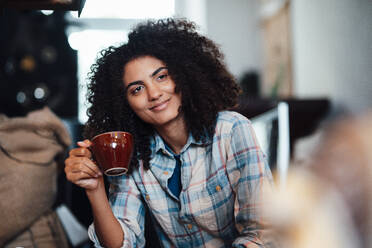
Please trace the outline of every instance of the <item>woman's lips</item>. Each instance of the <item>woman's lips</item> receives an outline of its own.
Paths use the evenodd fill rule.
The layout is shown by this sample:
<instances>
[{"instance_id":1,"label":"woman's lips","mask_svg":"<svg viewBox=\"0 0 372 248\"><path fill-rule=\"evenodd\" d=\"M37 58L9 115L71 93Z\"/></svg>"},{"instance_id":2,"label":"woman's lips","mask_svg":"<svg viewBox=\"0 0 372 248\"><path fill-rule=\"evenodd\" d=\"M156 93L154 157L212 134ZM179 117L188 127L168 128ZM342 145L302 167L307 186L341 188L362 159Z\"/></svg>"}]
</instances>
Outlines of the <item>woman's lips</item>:
<instances>
[{"instance_id":1,"label":"woman's lips","mask_svg":"<svg viewBox=\"0 0 372 248\"><path fill-rule=\"evenodd\" d=\"M167 107L170 99L167 100L162 102L150 108L151 111L155 111L155 112L163 110Z\"/></svg>"}]
</instances>

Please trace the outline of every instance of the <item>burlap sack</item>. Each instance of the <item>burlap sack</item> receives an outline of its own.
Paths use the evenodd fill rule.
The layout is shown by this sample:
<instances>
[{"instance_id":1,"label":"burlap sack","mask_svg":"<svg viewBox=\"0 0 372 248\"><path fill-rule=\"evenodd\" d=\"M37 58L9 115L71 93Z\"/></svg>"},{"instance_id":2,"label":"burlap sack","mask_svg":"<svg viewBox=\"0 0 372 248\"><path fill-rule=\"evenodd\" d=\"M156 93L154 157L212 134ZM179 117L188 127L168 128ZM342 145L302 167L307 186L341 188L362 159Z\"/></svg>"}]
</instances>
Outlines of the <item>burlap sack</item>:
<instances>
[{"instance_id":1,"label":"burlap sack","mask_svg":"<svg viewBox=\"0 0 372 248\"><path fill-rule=\"evenodd\" d=\"M69 248L69 246L65 232L55 211L51 211L46 213L39 218L29 227L24 231L18 235L17 235L15 239L8 242L7 243L4 248L13 248L17 247L28 248Z\"/></svg>"},{"instance_id":2,"label":"burlap sack","mask_svg":"<svg viewBox=\"0 0 372 248\"><path fill-rule=\"evenodd\" d=\"M57 186L57 161L71 142L69 135L65 127L58 117L53 114L47 107L41 110L30 112L26 117L8 118L4 115L0 115L0 248L6 242L22 232L51 208L56 198Z\"/></svg>"}]
</instances>

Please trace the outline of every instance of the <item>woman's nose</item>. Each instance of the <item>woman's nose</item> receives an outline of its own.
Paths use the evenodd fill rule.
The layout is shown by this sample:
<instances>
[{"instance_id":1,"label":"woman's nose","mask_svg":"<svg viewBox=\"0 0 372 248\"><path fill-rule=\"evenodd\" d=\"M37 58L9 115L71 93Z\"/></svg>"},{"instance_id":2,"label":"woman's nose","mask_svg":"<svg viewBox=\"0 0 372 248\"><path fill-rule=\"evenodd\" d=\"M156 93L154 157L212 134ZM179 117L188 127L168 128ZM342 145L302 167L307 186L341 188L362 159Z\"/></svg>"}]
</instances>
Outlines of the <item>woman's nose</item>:
<instances>
[{"instance_id":1,"label":"woman's nose","mask_svg":"<svg viewBox=\"0 0 372 248\"><path fill-rule=\"evenodd\" d=\"M159 99L162 95L162 91L160 87L158 85L154 84L150 84L147 88L147 92L149 100L152 101Z\"/></svg>"}]
</instances>

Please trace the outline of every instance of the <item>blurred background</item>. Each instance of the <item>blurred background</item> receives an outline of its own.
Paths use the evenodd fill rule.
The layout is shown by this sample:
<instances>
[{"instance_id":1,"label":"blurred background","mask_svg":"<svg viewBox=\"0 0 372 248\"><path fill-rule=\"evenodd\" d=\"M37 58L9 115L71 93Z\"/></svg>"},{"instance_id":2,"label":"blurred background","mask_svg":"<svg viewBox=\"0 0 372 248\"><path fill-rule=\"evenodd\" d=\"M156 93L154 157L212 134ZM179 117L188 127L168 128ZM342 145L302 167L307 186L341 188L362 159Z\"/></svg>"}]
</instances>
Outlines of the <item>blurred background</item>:
<instances>
[{"instance_id":1,"label":"blurred background","mask_svg":"<svg viewBox=\"0 0 372 248\"><path fill-rule=\"evenodd\" d=\"M290 162L310 160L310 151L319 145L317 138L325 122L333 122L342 116L360 117L372 108L372 5L371 0L330 0L316 1L294 0L117 0L55 1L51 0L11 1L3 0L0 5L0 112L10 117L24 116L31 111L47 106L65 123L74 144L82 138L81 132L86 119L86 92L87 74L102 48L126 42L128 31L137 23L148 18L184 17L195 22L202 33L216 42L224 53L226 65L238 81L243 91L240 97L240 105L237 110L253 120L273 122L271 118L257 118L278 106L280 102L286 104L286 137L284 145L287 158L283 167L287 172ZM65 181L63 172L59 177L56 205L65 204L85 228L92 222L89 208L83 191ZM268 135L271 143L273 135L278 139L282 132L279 126L281 111L277 111L275 118L277 131L271 128ZM283 151L267 148L276 157L281 156ZM273 161L272 168L274 172L277 165ZM273 147L279 146L277 141Z\"/></svg>"}]
</instances>

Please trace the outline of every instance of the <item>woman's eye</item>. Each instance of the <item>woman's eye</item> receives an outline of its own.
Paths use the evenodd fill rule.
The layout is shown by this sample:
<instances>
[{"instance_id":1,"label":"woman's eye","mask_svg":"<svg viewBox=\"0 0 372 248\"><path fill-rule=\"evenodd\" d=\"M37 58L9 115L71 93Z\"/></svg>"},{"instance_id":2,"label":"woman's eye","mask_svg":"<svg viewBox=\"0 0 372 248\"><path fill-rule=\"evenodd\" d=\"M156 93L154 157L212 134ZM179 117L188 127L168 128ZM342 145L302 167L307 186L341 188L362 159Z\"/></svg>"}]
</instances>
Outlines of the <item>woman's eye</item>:
<instances>
[{"instance_id":1,"label":"woman's eye","mask_svg":"<svg viewBox=\"0 0 372 248\"><path fill-rule=\"evenodd\" d=\"M140 86L138 86L131 90L131 94L134 95L141 91L143 87L141 84Z\"/></svg>"},{"instance_id":2,"label":"woman's eye","mask_svg":"<svg viewBox=\"0 0 372 248\"><path fill-rule=\"evenodd\" d=\"M162 81L166 80L166 79L168 76L168 74L162 74L157 77L157 81Z\"/></svg>"}]
</instances>

